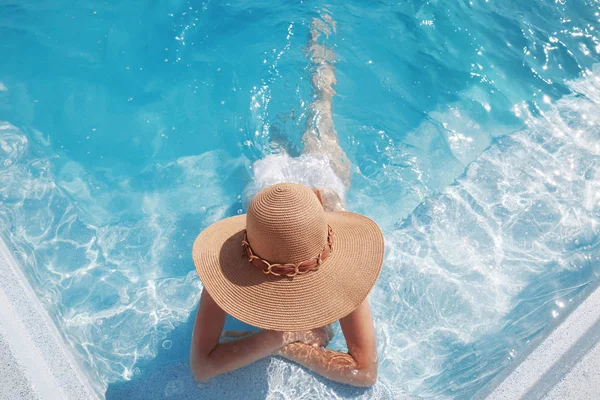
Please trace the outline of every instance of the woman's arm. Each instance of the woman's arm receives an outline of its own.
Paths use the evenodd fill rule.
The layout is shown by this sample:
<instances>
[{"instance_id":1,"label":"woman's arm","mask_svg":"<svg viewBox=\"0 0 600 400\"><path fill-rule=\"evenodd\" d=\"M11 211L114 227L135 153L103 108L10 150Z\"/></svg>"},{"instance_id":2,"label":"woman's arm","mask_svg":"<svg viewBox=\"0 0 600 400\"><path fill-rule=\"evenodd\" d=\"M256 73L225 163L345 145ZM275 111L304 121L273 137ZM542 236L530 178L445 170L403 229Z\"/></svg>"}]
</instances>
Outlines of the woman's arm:
<instances>
[{"instance_id":1,"label":"woman's arm","mask_svg":"<svg viewBox=\"0 0 600 400\"><path fill-rule=\"evenodd\" d=\"M226 316L225 312L215 303L206 290L203 290L195 322L191 346L190 365L194 378L199 381L205 382L215 376L238 369L272 354L281 347L299 340L318 343L327 342L327 334L318 330L303 332L283 332L264 330L240 339L223 343L219 343Z\"/></svg>"},{"instance_id":2,"label":"woman's arm","mask_svg":"<svg viewBox=\"0 0 600 400\"><path fill-rule=\"evenodd\" d=\"M356 386L373 386L377 379L377 352L374 328L368 302L366 299L357 309L339 321L349 349L348 353L343 353L298 342L287 345L275 353L300 364L331 380Z\"/></svg>"}]
</instances>

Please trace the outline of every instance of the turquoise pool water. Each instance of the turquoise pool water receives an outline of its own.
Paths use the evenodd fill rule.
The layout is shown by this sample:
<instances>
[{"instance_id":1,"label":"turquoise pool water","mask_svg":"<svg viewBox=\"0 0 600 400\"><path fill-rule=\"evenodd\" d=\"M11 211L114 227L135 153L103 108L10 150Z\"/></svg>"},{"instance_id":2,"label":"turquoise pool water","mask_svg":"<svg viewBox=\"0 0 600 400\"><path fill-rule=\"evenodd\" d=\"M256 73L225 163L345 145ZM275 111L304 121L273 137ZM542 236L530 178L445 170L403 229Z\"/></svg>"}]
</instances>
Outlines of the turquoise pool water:
<instances>
[{"instance_id":1,"label":"turquoise pool water","mask_svg":"<svg viewBox=\"0 0 600 400\"><path fill-rule=\"evenodd\" d=\"M0 230L42 301L98 388L110 398L291 398L374 397L467 398L521 357L530 342L539 340L597 284L600 261L600 126L599 37L600 5L593 1L351 2L329 5L316 1L276 2L51 2L19 1L0 4ZM327 40L338 60L334 119L341 142L353 165L347 207L376 219L386 234L386 261L382 276L371 296L379 341L380 380L372 390L359 391L335 385L275 358L202 385L192 383L186 367L193 318L201 286L192 267L190 248L197 232L217 219L244 211L243 191L253 178L252 163L268 155L270 137L282 138L298 151L311 99L310 66L303 53L312 19L326 13L337 21L337 32ZM342 347L339 331L333 347Z\"/></svg>"}]
</instances>

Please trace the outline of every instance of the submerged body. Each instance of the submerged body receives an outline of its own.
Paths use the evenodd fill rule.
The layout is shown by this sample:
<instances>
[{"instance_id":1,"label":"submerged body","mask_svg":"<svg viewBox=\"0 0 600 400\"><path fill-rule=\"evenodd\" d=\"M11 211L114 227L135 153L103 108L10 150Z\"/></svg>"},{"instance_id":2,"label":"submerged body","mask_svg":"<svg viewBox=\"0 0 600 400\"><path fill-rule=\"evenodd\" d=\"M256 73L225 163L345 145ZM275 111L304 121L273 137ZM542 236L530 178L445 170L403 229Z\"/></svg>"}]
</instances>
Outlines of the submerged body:
<instances>
[{"instance_id":1,"label":"submerged body","mask_svg":"<svg viewBox=\"0 0 600 400\"><path fill-rule=\"evenodd\" d=\"M326 326L298 332L262 329L256 332L223 331L228 314L216 303L207 290L203 290L195 323L191 349L190 365L195 379L204 382L218 375L238 369L265 357L275 355L291 360L331 380L357 386L372 386L377 380L377 354L374 328L369 303L366 299L353 311L339 320L348 348L347 354L325 348L333 336L330 326ZM307 54L315 65L312 81L316 96L310 107L310 114L303 137L304 148L302 157L313 157L326 160L330 168L347 189L350 183L350 165L345 153L339 145L332 117L332 103L335 83L334 52L318 42L322 35L328 36L335 28L335 22L327 15L313 21L310 38L307 47ZM331 187L312 188L325 211L343 211L343 193Z\"/></svg>"}]
</instances>

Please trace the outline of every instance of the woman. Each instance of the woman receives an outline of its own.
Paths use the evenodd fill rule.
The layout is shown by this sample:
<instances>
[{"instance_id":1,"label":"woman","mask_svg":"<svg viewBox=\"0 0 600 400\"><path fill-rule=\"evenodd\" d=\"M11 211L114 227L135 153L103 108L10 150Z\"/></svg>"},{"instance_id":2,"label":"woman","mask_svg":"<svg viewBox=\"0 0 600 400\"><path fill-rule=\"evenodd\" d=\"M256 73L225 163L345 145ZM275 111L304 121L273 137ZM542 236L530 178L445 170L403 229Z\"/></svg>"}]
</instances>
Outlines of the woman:
<instances>
[{"instance_id":1,"label":"woman","mask_svg":"<svg viewBox=\"0 0 600 400\"><path fill-rule=\"evenodd\" d=\"M204 382L213 377L242 367L267 356L278 355L298 363L331 380L357 386L372 386L377 380L377 354L374 328L367 296L378 276L383 262L383 236L376 223L366 217L341 210L343 194L339 184L349 185L349 163L338 143L332 120L331 107L335 81L332 52L316 42L321 34L328 35L336 23L329 18L314 21L308 51L316 65L313 83L316 93L304 138L304 158L311 158L319 162L326 160L321 172L326 175L335 173L337 181L318 189L295 183L283 183L270 186L259 192L251 202L247 214L224 219L206 228L195 241L193 251L194 264L204 285L193 333L190 364L194 378ZM229 341L221 341L227 314L260 330ZM348 354L325 348L332 336L329 324L339 320L347 344ZM303 176L289 176L287 181L303 181Z\"/></svg>"}]
</instances>

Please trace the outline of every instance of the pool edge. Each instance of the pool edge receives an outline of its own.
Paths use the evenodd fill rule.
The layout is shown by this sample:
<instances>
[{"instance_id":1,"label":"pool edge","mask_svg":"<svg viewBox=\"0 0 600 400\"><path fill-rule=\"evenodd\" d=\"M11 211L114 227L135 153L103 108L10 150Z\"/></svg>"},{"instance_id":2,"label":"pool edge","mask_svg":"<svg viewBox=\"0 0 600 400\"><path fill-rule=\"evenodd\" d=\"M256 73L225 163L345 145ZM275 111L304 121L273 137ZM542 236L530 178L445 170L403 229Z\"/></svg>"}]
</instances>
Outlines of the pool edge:
<instances>
[{"instance_id":1,"label":"pool edge","mask_svg":"<svg viewBox=\"0 0 600 400\"><path fill-rule=\"evenodd\" d=\"M596 287L583 302L543 340L532 348L531 352L508 373L497 377L479 392L477 398L490 400L511 399L553 399L561 392L561 399L578 399L587 393L597 392L600 387L600 377L595 369L600 363L600 287Z\"/></svg>"},{"instance_id":2,"label":"pool edge","mask_svg":"<svg viewBox=\"0 0 600 400\"><path fill-rule=\"evenodd\" d=\"M95 389L81 368L51 319L43 307L0 234L0 309L0 341L7 350L2 354L9 359L0 360L5 367L0 377L0 386L14 388L31 394L29 398L76 399L98 399L102 397L99 388Z\"/></svg>"}]
</instances>

